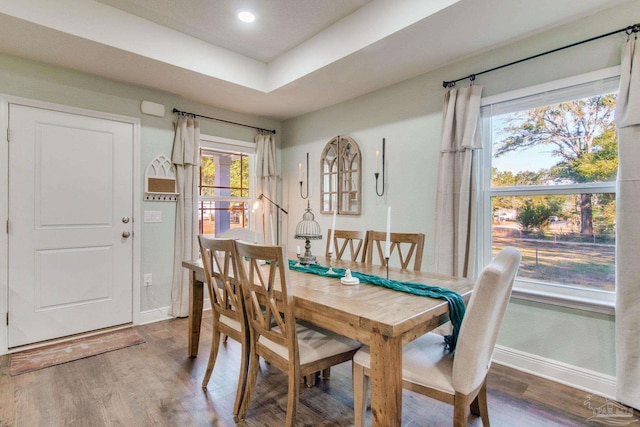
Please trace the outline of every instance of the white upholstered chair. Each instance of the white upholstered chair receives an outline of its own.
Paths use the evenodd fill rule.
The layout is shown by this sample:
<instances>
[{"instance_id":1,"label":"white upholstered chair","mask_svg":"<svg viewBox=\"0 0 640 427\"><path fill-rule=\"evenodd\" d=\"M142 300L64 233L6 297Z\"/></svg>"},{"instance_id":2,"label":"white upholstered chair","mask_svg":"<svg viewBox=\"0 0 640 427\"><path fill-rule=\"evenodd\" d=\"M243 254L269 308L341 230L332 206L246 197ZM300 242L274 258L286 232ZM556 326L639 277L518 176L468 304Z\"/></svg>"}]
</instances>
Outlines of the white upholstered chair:
<instances>
[{"instance_id":1,"label":"white upholstered chair","mask_svg":"<svg viewBox=\"0 0 640 427\"><path fill-rule=\"evenodd\" d=\"M302 378L334 365L349 361L360 347L360 343L339 335L296 322L292 288L288 277L289 267L283 246L269 246L248 244L237 240L235 243L239 265L242 289L250 327L250 357L248 381L238 418L243 419L255 388L259 367L259 357L288 375L288 389L286 427L295 425L299 392Z\"/></svg>"},{"instance_id":2,"label":"white upholstered chair","mask_svg":"<svg viewBox=\"0 0 640 427\"><path fill-rule=\"evenodd\" d=\"M245 242L252 243L262 244L264 239L260 233L244 228L236 227L238 228L232 228L224 232L220 233L215 237L220 238L224 238L236 240L241 240Z\"/></svg>"},{"instance_id":3,"label":"white upholstered chair","mask_svg":"<svg viewBox=\"0 0 640 427\"><path fill-rule=\"evenodd\" d=\"M482 271L477 281L466 311L457 342L457 347L454 354L445 350L443 337L433 333L429 333L408 344L403 348L402 363L403 388L410 390L453 405L454 409L453 426L466 426L469 407L475 415L480 415L484 426L489 427L489 419L486 395L486 378L491 362L492 355L497 337L511 293L513 283L521 258L520 252L512 248L504 248ZM363 426L366 407L366 394L370 364L369 347L364 347L354 355L353 366L355 426Z\"/></svg>"}]
</instances>

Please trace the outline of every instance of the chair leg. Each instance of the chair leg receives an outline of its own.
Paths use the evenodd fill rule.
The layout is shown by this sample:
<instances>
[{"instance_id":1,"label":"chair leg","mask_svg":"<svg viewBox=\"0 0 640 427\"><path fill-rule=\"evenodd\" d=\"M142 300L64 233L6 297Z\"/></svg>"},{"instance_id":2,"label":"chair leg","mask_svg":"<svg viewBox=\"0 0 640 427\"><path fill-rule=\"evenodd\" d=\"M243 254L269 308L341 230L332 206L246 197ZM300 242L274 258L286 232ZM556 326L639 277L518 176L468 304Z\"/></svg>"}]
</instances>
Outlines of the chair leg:
<instances>
[{"instance_id":1,"label":"chair leg","mask_svg":"<svg viewBox=\"0 0 640 427\"><path fill-rule=\"evenodd\" d=\"M249 360L250 356L249 351L249 342L243 342L241 351L242 353L241 357L242 357L239 376L235 402L233 412L234 416L238 416L246 392L247 386L247 379L249 367Z\"/></svg>"},{"instance_id":2,"label":"chair leg","mask_svg":"<svg viewBox=\"0 0 640 427\"><path fill-rule=\"evenodd\" d=\"M353 363L352 375L353 381L354 405L354 427L363 427L366 413L366 407L367 391L369 387L369 377L365 375L363 366L355 363Z\"/></svg>"},{"instance_id":3,"label":"chair leg","mask_svg":"<svg viewBox=\"0 0 640 427\"><path fill-rule=\"evenodd\" d=\"M453 427L466 427L467 425L468 411L471 403L468 396L456 392L454 399L454 408Z\"/></svg>"},{"instance_id":4,"label":"chair leg","mask_svg":"<svg viewBox=\"0 0 640 427\"><path fill-rule=\"evenodd\" d=\"M216 360L219 348L220 340L220 333L214 328L212 338L212 342L211 347L208 364L205 373L202 383L202 388L206 388L211 376Z\"/></svg>"},{"instance_id":5,"label":"chair leg","mask_svg":"<svg viewBox=\"0 0 640 427\"><path fill-rule=\"evenodd\" d=\"M325 379L325 380L330 378L331 368L325 368L327 369L322 370L322 378Z\"/></svg>"},{"instance_id":6,"label":"chair leg","mask_svg":"<svg viewBox=\"0 0 640 427\"><path fill-rule=\"evenodd\" d=\"M491 426L490 425L486 389L486 379L480 389L478 394L471 404L470 407L472 414L481 416L483 426L487 427Z\"/></svg>"},{"instance_id":7,"label":"chair leg","mask_svg":"<svg viewBox=\"0 0 640 427\"><path fill-rule=\"evenodd\" d=\"M319 372L316 372L305 376L304 379L305 385L309 388L310 388L314 387L317 383L319 375Z\"/></svg>"},{"instance_id":8,"label":"chair leg","mask_svg":"<svg viewBox=\"0 0 640 427\"><path fill-rule=\"evenodd\" d=\"M300 381L299 376L295 373L296 369L294 368L292 373L290 369L288 377L288 388L287 405L286 420L285 427L294 427L296 422L297 408L299 393L300 385Z\"/></svg>"},{"instance_id":9,"label":"chair leg","mask_svg":"<svg viewBox=\"0 0 640 427\"><path fill-rule=\"evenodd\" d=\"M255 388L258 373L259 369L259 357L252 349L250 352L251 356L249 362L249 372L246 387L243 394L242 401L237 416L234 416L234 420L237 422L244 419L246 413L250 402L251 396Z\"/></svg>"}]
</instances>

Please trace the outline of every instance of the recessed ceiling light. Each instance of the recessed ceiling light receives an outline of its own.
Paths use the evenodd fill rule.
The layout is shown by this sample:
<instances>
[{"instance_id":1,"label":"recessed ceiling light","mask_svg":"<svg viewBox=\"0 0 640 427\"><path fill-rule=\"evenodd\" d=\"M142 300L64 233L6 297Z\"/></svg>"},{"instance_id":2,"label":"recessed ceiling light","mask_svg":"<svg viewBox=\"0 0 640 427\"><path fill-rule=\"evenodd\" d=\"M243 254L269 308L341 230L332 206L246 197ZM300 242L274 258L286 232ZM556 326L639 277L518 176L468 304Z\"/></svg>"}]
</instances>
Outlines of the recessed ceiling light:
<instances>
[{"instance_id":1,"label":"recessed ceiling light","mask_svg":"<svg viewBox=\"0 0 640 427\"><path fill-rule=\"evenodd\" d=\"M255 21L255 15L248 11L244 10L237 13L237 18L243 22L250 23Z\"/></svg>"}]
</instances>

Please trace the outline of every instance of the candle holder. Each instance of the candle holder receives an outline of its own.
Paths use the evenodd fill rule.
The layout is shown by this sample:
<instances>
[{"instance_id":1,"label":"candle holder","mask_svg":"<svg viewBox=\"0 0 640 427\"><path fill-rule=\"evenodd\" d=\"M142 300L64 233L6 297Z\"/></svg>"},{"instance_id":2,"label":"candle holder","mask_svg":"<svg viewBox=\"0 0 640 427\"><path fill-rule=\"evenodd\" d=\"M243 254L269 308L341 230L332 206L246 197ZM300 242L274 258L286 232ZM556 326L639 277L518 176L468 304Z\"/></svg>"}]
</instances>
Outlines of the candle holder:
<instances>
[{"instance_id":1,"label":"candle holder","mask_svg":"<svg viewBox=\"0 0 640 427\"><path fill-rule=\"evenodd\" d=\"M383 138L382 147L382 190L380 193L378 189L379 172L375 172L374 174L376 183L376 192L377 196L381 197L384 195L385 189L385 147L386 143L385 138Z\"/></svg>"},{"instance_id":2,"label":"candle holder","mask_svg":"<svg viewBox=\"0 0 640 427\"><path fill-rule=\"evenodd\" d=\"M336 274L334 270L332 268L332 261L331 263L332 257L332 252L328 252L328 262L329 268L326 273L329 274Z\"/></svg>"},{"instance_id":3,"label":"candle holder","mask_svg":"<svg viewBox=\"0 0 640 427\"><path fill-rule=\"evenodd\" d=\"M300 175L300 182L299 180L300 188L300 195L302 199L307 199L309 196L309 153L306 153L306 196L304 195L302 190L303 184L302 178Z\"/></svg>"}]
</instances>

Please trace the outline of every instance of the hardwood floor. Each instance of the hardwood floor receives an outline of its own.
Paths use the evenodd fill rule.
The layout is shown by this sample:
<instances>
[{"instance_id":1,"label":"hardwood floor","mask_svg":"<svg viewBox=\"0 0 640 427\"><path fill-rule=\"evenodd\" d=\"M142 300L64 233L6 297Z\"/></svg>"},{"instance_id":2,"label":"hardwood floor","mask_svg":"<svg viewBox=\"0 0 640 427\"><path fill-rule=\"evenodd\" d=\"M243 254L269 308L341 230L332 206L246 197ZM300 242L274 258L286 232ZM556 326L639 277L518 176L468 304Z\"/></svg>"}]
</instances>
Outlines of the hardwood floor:
<instances>
[{"instance_id":1,"label":"hardwood floor","mask_svg":"<svg viewBox=\"0 0 640 427\"><path fill-rule=\"evenodd\" d=\"M187 358L187 319L177 319L136 327L145 340L143 344L13 377L9 373L9 355L0 357L0 426L236 426L231 415L236 389L239 345L231 340L221 350L208 389L204 392L200 385L206 367L210 341L211 312L205 312L198 359ZM488 386L489 410L493 426L580 426L605 424L587 420L595 414L584 404L588 393L494 364L490 374ZM313 426L348 426L353 424L353 408L350 362L332 368L330 379L322 381L315 388L302 388L298 413L298 425ZM282 426L285 418L287 385L286 377L273 368L263 364L257 387L246 417L238 426ZM449 406L406 391L403 396L403 426L451 426L452 410ZM592 396L591 407L606 403L602 397ZM470 426L482 426L479 418L470 416ZM640 419L637 411L633 418Z\"/></svg>"}]
</instances>

